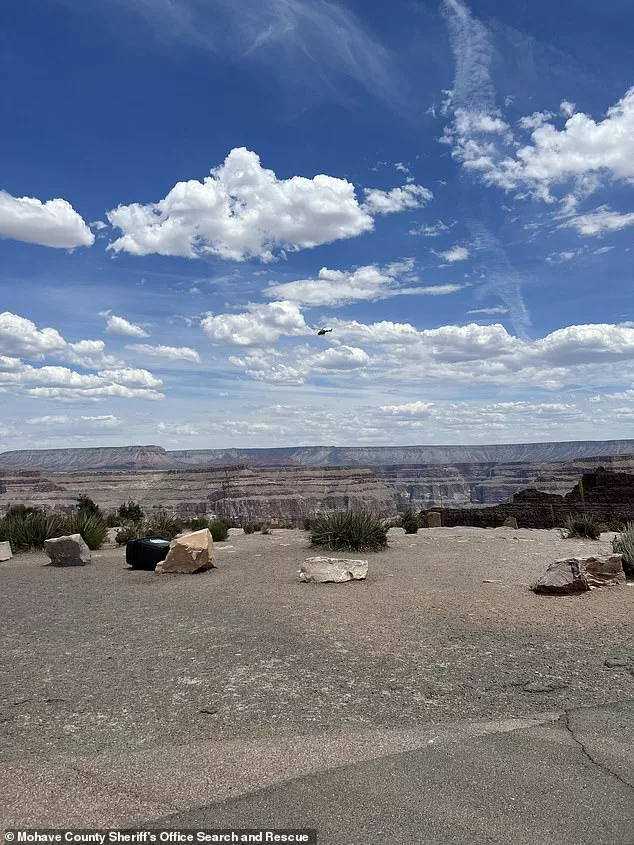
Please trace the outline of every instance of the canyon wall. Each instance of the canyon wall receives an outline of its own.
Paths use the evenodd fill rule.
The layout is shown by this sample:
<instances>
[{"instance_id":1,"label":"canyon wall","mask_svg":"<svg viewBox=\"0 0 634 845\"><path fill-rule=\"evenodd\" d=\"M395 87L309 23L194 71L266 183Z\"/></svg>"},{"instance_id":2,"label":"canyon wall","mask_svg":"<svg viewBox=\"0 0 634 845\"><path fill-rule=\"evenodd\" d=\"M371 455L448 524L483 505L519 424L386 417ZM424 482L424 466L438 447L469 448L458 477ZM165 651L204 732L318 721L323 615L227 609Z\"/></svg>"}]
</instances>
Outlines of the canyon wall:
<instances>
[{"instance_id":1,"label":"canyon wall","mask_svg":"<svg viewBox=\"0 0 634 845\"><path fill-rule=\"evenodd\" d=\"M0 514L9 504L26 503L61 510L72 510L77 495L89 495L105 510L114 510L130 498L140 502L146 513L163 509L185 516L209 514L244 522L268 520L274 524L302 525L305 518L319 512L367 506L383 517L394 516L405 509L424 510L433 508L478 510L509 501L520 490L535 488L544 493L565 495L583 474L593 472L600 464L612 472L634 473L634 454L562 462L462 463L451 465L388 465L372 467L264 467L237 465L220 468L165 470L131 469L64 472L0 469Z\"/></svg>"}]
</instances>

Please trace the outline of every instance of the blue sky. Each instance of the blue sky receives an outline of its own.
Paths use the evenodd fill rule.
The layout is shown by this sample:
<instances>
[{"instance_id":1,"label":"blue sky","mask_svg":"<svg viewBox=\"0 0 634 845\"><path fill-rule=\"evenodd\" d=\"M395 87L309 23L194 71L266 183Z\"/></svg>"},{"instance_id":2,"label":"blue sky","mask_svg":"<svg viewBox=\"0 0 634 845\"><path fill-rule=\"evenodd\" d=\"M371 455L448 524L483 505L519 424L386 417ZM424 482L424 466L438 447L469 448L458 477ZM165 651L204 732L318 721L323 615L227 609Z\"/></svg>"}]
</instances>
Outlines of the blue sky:
<instances>
[{"instance_id":1,"label":"blue sky","mask_svg":"<svg viewBox=\"0 0 634 845\"><path fill-rule=\"evenodd\" d=\"M0 15L2 105L0 217L0 449L158 442L167 448L504 442L632 437L634 400L634 306L631 283L634 222L634 96L630 39L634 10L626 0L516 0L396 0L388 5L371 0L50 0L5 0Z\"/></svg>"}]
</instances>

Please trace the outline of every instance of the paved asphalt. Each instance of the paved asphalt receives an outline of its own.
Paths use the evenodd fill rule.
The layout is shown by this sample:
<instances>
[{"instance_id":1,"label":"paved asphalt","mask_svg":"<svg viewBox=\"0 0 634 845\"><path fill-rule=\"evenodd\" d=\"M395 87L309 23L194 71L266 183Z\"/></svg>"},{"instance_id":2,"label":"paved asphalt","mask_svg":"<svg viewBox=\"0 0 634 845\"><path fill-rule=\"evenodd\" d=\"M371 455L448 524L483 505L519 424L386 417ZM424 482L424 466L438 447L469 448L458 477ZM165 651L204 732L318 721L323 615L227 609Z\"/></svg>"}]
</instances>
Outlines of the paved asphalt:
<instances>
[{"instance_id":1,"label":"paved asphalt","mask_svg":"<svg viewBox=\"0 0 634 845\"><path fill-rule=\"evenodd\" d=\"M156 825L174 828L221 828L236 827L318 828L318 842L330 845L404 845L409 842L436 845L626 845L634 844L634 701L604 707L581 709L566 713L556 721L529 728L500 732L454 742L451 738L430 742L425 749L389 756L308 776L266 790L166 818Z\"/></svg>"}]
</instances>

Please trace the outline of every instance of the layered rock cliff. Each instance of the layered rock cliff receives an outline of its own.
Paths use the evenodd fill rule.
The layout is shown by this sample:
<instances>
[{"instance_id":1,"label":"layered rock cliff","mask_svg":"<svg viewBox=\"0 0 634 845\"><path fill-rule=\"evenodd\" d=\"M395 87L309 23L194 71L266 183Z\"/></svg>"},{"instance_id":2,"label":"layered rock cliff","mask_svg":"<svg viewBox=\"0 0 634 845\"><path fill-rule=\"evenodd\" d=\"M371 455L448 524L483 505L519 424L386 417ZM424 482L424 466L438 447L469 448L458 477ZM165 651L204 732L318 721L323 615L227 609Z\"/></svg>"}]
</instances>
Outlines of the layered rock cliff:
<instances>
[{"instance_id":1,"label":"layered rock cliff","mask_svg":"<svg viewBox=\"0 0 634 845\"><path fill-rule=\"evenodd\" d=\"M114 510L129 498L139 501L146 512L163 509L185 516L206 514L227 517L242 522L267 520L275 524L301 525L306 517L318 512L365 506L382 516L393 516L406 509L442 508L445 513L456 510L456 524L473 524L477 516L464 517L463 510L483 512L487 506L510 501L518 491L533 487L545 494L564 495L585 474L595 469L599 461L595 459L560 463L462 464L451 466L390 466L373 468L351 467L229 467L199 470L132 470L57 473L32 470L0 470L0 513L14 503L38 504L55 509L72 509L78 494L90 495L104 510ZM615 472L634 472L633 455L602 459L601 464ZM500 514L494 512L490 518L497 521Z\"/></svg>"},{"instance_id":2,"label":"layered rock cliff","mask_svg":"<svg viewBox=\"0 0 634 845\"><path fill-rule=\"evenodd\" d=\"M508 517L515 517L520 528L551 528L565 525L569 517L582 514L590 516L616 530L634 519L634 474L612 471L602 466L593 471L584 473L581 477L581 486L578 481L564 496L531 488L516 492L509 503L483 508L463 508L433 509L441 514L442 525L447 527L464 526L487 527L500 527ZM431 511L426 510L422 515L427 516Z\"/></svg>"}]
</instances>

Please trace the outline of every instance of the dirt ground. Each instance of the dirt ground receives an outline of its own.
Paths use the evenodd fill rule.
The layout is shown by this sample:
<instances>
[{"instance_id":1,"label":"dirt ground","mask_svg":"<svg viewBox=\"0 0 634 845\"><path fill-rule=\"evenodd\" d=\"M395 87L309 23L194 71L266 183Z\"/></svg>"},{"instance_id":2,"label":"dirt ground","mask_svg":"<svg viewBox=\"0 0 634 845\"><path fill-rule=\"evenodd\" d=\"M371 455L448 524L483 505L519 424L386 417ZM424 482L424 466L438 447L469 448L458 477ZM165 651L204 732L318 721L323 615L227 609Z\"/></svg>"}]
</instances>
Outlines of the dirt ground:
<instances>
[{"instance_id":1,"label":"dirt ground","mask_svg":"<svg viewBox=\"0 0 634 845\"><path fill-rule=\"evenodd\" d=\"M299 562L314 554L303 531L274 530L271 535L236 535L214 546L217 568L194 576L162 576L126 568L124 549L95 551L91 566L62 569L47 567L44 553L18 555L0 566L0 760L10 762L32 754L42 759L64 754L141 750L152 746L249 737L263 739L340 729L405 728L459 719L498 719L634 698L634 585L627 585L570 597L538 597L527 588L555 558L611 552L610 534L597 541L562 540L557 531L494 529L432 529L410 536L390 531L390 549L378 554L348 556L369 558L367 581L322 585L299 583ZM552 688L529 692L524 687L538 680Z\"/></svg>"}]
</instances>

